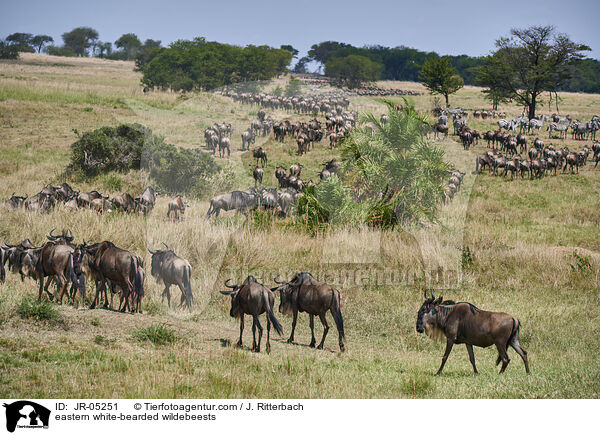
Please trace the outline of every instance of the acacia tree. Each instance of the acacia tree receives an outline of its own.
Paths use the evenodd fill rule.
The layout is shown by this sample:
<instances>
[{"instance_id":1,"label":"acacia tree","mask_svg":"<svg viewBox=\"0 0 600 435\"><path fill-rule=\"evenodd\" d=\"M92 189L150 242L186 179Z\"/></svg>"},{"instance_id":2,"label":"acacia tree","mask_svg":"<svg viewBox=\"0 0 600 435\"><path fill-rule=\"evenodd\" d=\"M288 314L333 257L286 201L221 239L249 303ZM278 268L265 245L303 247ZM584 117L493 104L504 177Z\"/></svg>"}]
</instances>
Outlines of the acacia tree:
<instances>
[{"instance_id":1,"label":"acacia tree","mask_svg":"<svg viewBox=\"0 0 600 435\"><path fill-rule=\"evenodd\" d=\"M7 36L6 41L13 45L17 47L18 51L25 52L33 52L34 50L31 43L33 36L32 34L28 33L17 32Z\"/></svg>"},{"instance_id":2,"label":"acacia tree","mask_svg":"<svg viewBox=\"0 0 600 435\"><path fill-rule=\"evenodd\" d=\"M98 32L92 28L86 27L78 27L69 32L64 33L62 36L65 47L70 49L78 56L87 56L87 48L94 47L98 40Z\"/></svg>"},{"instance_id":3,"label":"acacia tree","mask_svg":"<svg viewBox=\"0 0 600 435\"><path fill-rule=\"evenodd\" d=\"M436 93L445 96L446 107L449 107L449 95L454 93L464 86L464 82L462 78L456 74L456 71L447 58L442 58L435 56L425 61L419 74L419 78L427 89L432 93Z\"/></svg>"},{"instance_id":4,"label":"acacia tree","mask_svg":"<svg viewBox=\"0 0 600 435\"><path fill-rule=\"evenodd\" d=\"M115 46L122 49L126 54L127 60L134 59L136 55L139 51L142 46L142 44L137 35L132 33L128 33L122 35L119 39L115 41Z\"/></svg>"},{"instance_id":5,"label":"acacia tree","mask_svg":"<svg viewBox=\"0 0 600 435\"><path fill-rule=\"evenodd\" d=\"M36 48L38 53L42 53L41 52L45 44L51 43L55 41L53 39L51 36L47 35L37 35L32 38L30 42L32 46Z\"/></svg>"},{"instance_id":6,"label":"acacia tree","mask_svg":"<svg viewBox=\"0 0 600 435\"><path fill-rule=\"evenodd\" d=\"M488 87L493 93L512 99L526 107L530 119L535 117L538 97L544 92L556 92L571 76L571 65L583 57L582 51L591 50L588 46L571 41L568 36L556 32L554 26L533 26L526 29L512 29L509 37L500 38L496 42L497 50L485 59L485 64L478 70L478 83Z\"/></svg>"}]
</instances>

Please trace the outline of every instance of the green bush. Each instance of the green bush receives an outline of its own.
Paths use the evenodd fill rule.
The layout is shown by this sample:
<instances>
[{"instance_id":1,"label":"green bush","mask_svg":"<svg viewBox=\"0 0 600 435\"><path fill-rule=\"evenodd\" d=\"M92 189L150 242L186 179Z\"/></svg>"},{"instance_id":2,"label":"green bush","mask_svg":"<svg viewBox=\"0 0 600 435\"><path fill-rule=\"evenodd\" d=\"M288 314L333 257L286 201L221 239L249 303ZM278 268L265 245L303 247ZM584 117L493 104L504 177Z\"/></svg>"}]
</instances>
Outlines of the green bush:
<instances>
[{"instance_id":1,"label":"green bush","mask_svg":"<svg viewBox=\"0 0 600 435\"><path fill-rule=\"evenodd\" d=\"M29 296L25 296L20 301L16 309L19 316L24 319L30 319L38 321L43 320L49 321L58 320L59 314L56 308L56 305L48 301L39 301L36 299Z\"/></svg>"},{"instance_id":2,"label":"green bush","mask_svg":"<svg viewBox=\"0 0 600 435\"><path fill-rule=\"evenodd\" d=\"M0 42L0 59L17 59L19 55L19 53L18 46L6 43L7 42L1 41Z\"/></svg>"},{"instance_id":3,"label":"green bush","mask_svg":"<svg viewBox=\"0 0 600 435\"><path fill-rule=\"evenodd\" d=\"M137 170L142 169L148 170L159 189L169 193L180 193L201 198L210 192L213 180L220 170L212 155L199 150L179 149L172 145L165 143L163 138L153 135L151 130L139 124L125 124L115 127L104 127L81 135L78 141L72 144L71 162L67 168L67 173L73 175L79 173L86 177L102 176L101 183L116 192L122 189L122 179L110 171L123 172L133 169Z\"/></svg>"},{"instance_id":4,"label":"green bush","mask_svg":"<svg viewBox=\"0 0 600 435\"><path fill-rule=\"evenodd\" d=\"M162 345L176 342L179 338L173 329L169 328L168 324L165 323L157 325L153 325L143 328L137 328L132 334L137 341L144 342L148 341L156 345Z\"/></svg>"}]
</instances>

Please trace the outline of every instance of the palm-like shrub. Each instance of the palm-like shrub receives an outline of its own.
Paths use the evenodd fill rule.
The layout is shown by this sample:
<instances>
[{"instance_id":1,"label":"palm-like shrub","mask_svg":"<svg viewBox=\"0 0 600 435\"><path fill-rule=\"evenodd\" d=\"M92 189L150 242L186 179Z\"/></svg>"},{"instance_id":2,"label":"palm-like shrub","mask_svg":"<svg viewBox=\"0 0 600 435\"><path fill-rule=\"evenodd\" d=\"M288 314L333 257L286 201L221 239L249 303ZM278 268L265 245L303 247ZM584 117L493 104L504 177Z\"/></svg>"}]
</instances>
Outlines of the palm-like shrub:
<instances>
[{"instance_id":1,"label":"palm-like shrub","mask_svg":"<svg viewBox=\"0 0 600 435\"><path fill-rule=\"evenodd\" d=\"M341 170L341 181L336 176L307 192L299 205L299 213L304 216L306 222L353 223L367 223L373 226L385 228L429 220L434 220L444 194L444 186L450 166L444 159L444 152L426 140L426 118L418 114L410 102L404 99L404 108L399 109L387 101L389 121L384 125L373 114L367 114L360 124L344 142L342 152L343 162Z\"/></svg>"}]
</instances>

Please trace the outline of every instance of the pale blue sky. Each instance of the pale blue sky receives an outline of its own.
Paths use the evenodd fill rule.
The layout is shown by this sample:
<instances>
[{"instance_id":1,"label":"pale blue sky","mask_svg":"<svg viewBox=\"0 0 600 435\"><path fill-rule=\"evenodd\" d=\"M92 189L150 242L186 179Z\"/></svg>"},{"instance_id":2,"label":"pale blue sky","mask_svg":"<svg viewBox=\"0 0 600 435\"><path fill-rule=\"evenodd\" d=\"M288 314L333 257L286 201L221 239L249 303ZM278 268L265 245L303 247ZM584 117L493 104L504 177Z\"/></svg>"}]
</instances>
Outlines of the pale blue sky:
<instances>
[{"instance_id":1,"label":"pale blue sky","mask_svg":"<svg viewBox=\"0 0 600 435\"><path fill-rule=\"evenodd\" d=\"M552 24L575 40L592 46L589 57L600 58L600 1L560 0L535 1L433 0L394 1L390 0L301 1L267 0L236 1L172 0L168 1L146 0L108 0L102 1L72 0L0 0L0 39L14 32L44 33L52 36L62 44L61 34L78 26L88 26L97 29L101 40L114 42L123 33L134 32L143 40L149 38L162 40L164 44L180 39L191 39L196 36L204 36L209 40L241 45L250 44L278 46L290 43L304 54L312 44L327 40L335 40L355 45L376 44L387 46L403 45L427 51L435 51L441 54L466 54L474 56L488 54L494 47L494 41L501 36L507 35L511 27Z\"/></svg>"}]
</instances>

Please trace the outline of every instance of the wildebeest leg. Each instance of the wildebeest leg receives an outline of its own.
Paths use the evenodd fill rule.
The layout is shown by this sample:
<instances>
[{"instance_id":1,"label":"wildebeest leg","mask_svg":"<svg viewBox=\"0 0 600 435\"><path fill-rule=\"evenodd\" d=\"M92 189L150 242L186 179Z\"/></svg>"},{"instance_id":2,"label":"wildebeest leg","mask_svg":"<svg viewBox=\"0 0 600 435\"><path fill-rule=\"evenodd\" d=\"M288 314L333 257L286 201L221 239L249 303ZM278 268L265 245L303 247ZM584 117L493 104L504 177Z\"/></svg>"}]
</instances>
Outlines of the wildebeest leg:
<instances>
[{"instance_id":1,"label":"wildebeest leg","mask_svg":"<svg viewBox=\"0 0 600 435\"><path fill-rule=\"evenodd\" d=\"M469 344L466 344L466 346L469 356L470 361L473 367L475 375L476 374L478 374L478 372L476 368L475 359L474 357L473 346Z\"/></svg>"},{"instance_id":2,"label":"wildebeest leg","mask_svg":"<svg viewBox=\"0 0 600 435\"><path fill-rule=\"evenodd\" d=\"M323 331L323 335L320 343L317 347L317 349L323 349L324 344L329 328L326 318L326 314L324 313L320 313L319 316L320 319L324 329Z\"/></svg>"},{"instance_id":3,"label":"wildebeest leg","mask_svg":"<svg viewBox=\"0 0 600 435\"><path fill-rule=\"evenodd\" d=\"M510 361L510 360L506 351L506 344L501 342L495 342L499 355L499 357L502 361L502 366L499 373L503 373L505 370Z\"/></svg>"},{"instance_id":4,"label":"wildebeest leg","mask_svg":"<svg viewBox=\"0 0 600 435\"><path fill-rule=\"evenodd\" d=\"M44 280L43 276L40 276L39 289L38 301L41 301L44 284Z\"/></svg>"},{"instance_id":5,"label":"wildebeest leg","mask_svg":"<svg viewBox=\"0 0 600 435\"><path fill-rule=\"evenodd\" d=\"M270 353L270 334L271 324L270 319L268 313L267 314L267 336L266 349L265 349L267 354Z\"/></svg>"},{"instance_id":6,"label":"wildebeest leg","mask_svg":"<svg viewBox=\"0 0 600 435\"><path fill-rule=\"evenodd\" d=\"M294 341L294 335L297 319L298 312L295 310L294 309L293 315L292 328L290 336L288 340L287 339L287 343L293 343Z\"/></svg>"},{"instance_id":7,"label":"wildebeest leg","mask_svg":"<svg viewBox=\"0 0 600 435\"><path fill-rule=\"evenodd\" d=\"M527 356L527 352L521 347L517 337L515 336L509 343L510 346L520 355L524 362L526 373L528 374L530 373Z\"/></svg>"},{"instance_id":8,"label":"wildebeest leg","mask_svg":"<svg viewBox=\"0 0 600 435\"><path fill-rule=\"evenodd\" d=\"M161 303L165 302L164 301L165 296L167 297L168 305L169 309L170 307L170 285L165 284L165 288L161 296Z\"/></svg>"},{"instance_id":9,"label":"wildebeest leg","mask_svg":"<svg viewBox=\"0 0 600 435\"><path fill-rule=\"evenodd\" d=\"M96 280L96 293L93 301L90 307L90 309L94 309L96 305L99 301L99 297L101 286L102 284L103 286L103 281L101 285L98 280Z\"/></svg>"},{"instance_id":10,"label":"wildebeest leg","mask_svg":"<svg viewBox=\"0 0 600 435\"><path fill-rule=\"evenodd\" d=\"M240 333L239 340L236 345L237 347L241 348L242 346L242 336L244 328L244 314L242 313L240 317Z\"/></svg>"},{"instance_id":11,"label":"wildebeest leg","mask_svg":"<svg viewBox=\"0 0 600 435\"><path fill-rule=\"evenodd\" d=\"M436 374L437 377L441 374L445 364L452 349L454 342L451 338L447 338L447 342L445 352L442 359L441 365Z\"/></svg>"},{"instance_id":12,"label":"wildebeest leg","mask_svg":"<svg viewBox=\"0 0 600 435\"><path fill-rule=\"evenodd\" d=\"M314 316L313 314L309 314L309 322L311 333L311 341L309 345L309 347L314 348L316 344L316 341L314 333Z\"/></svg>"},{"instance_id":13,"label":"wildebeest leg","mask_svg":"<svg viewBox=\"0 0 600 435\"><path fill-rule=\"evenodd\" d=\"M257 314L255 317L254 315L255 322L258 329L258 341L256 347L256 352L260 352L260 348L263 331L263 328L260 322L259 317Z\"/></svg>"},{"instance_id":14,"label":"wildebeest leg","mask_svg":"<svg viewBox=\"0 0 600 435\"><path fill-rule=\"evenodd\" d=\"M256 343L256 331L257 317L253 315L252 331L253 335L253 341L252 350L253 352L256 351L257 346Z\"/></svg>"}]
</instances>

